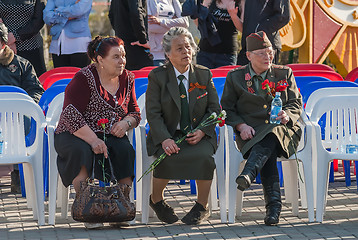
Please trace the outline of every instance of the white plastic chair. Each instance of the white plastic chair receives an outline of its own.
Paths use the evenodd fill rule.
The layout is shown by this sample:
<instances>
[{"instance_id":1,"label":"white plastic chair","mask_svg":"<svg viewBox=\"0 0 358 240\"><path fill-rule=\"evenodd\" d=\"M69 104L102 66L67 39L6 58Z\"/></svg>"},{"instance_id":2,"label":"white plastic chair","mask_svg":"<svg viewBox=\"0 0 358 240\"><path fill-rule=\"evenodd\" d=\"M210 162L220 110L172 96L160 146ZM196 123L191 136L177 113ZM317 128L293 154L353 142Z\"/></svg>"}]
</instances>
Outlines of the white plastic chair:
<instances>
[{"instance_id":1,"label":"white plastic chair","mask_svg":"<svg viewBox=\"0 0 358 240\"><path fill-rule=\"evenodd\" d=\"M3 132L5 144L3 154L0 155L0 164L14 164L23 163L28 206L33 208L33 213L34 219L37 219L39 225L45 225L44 214L44 198L42 156L43 158L43 135L46 122L41 108L31 99L31 100L26 97L17 95L21 93L11 93L12 97L7 98L5 97L6 93L2 93L0 96L0 124ZM24 116L33 118L36 122L36 134L34 142L31 146L26 147L25 141L24 122ZM33 204L28 202L32 200Z\"/></svg>"},{"instance_id":2,"label":"white plastic chair","mask_svg":"<svg viewBox=\"0 0 358 240\"><path fill-rule=\"evenodd\" d=\"M219 195L220 217L223 224L227 221L225 191L224 166L224 129L221 127L220 132L218 149L214 156L216 167L209 197L209 206L211 210L218 210L217 205L218 203L217 192ZM139 125L135 130L136 144L136 157L137 161L136 168L136 173L137 179L148 169L150 164L156 159L147 155L146 146L146 130L145 126L147 122L145 110L145 93L139 97L137 102L140 108L142 120ZM141 210L142 214L142 223L148 223L148 219L153 216L153 212L149 205L149 197L151 193L152 185L152 172L142 178L137 184L137 210Z\"/></svg>"},{"instance_id":3,"label":"white plastic chair","mask_svg":"<svg viewBox=\"0 0 358 240\"><path fill-rule=\"evenodd\" d=\"M226 150L226 176L228 199L228 223L235 223L235 215L242 216L243 196L243 192L237 189L236 178L242 170L244 166L244 159L241 153L238 149L234 140L234 132L232 126L227 126L227 133L225 134ZM303 133L306 130L302 135L299 147L297 153L298 160L303 164L304 180L304 185L307 192L306 195L306 201L308 209L308 213L309 223L314 221L314 203L312 163L312 153L311 142L312 128L306 117L304 112L303 112L300 119L303 129ZM282 158L278 158L279 161L283 161L283 175L286 175L290 177L284 177L285 181L285 194L288 199L288 202L292 202L292 211L293 215L298 216L298 175L297 164L294 156L292 156L288 159Z\"/></svg>"},{"instance_id":4,"label":"white plastic chair","mask_svg":"<svg viewBox=\"0 0 358 240\"><path fill-rule=\"evenodd\" d=\"M316 216L317 222L322 222L325 209L327 192L328 190L328 178L329 164L333 159L352 160L358 160L358 154L348 154L341 150L342 145L349 144L357 144L357 127L358 95L352 95L350 96L336 96L338 95L321 97L312 108L310 119L314 127L315 131L314 139L316 147L317 154L315 158L317 181ZM318 122L325 113L327 122L329 122L325 127L325 139L322 140L321 133L322 130Z\"/></svg>"},{"instance_id":5,"label":"white plastic chair","mask_svg":"<svg viewBox=\"0 0 358 240\"><path fill-rule=\"evenodd\" d=\"M49 224L53 225L55 224L56 202L57 198L57 206L61 206L61 218L68 218L68 208L69 188L65 187L59 177L57 166L57 153L54 147L54 133L57 126L62 109L64 98L64 93L59 93L52 101L48 110L46 118L47 124L48 137L49 151L49 211ZM131 145L133 141L133 131L131 130L127 134ZM134 198L134 194L131 190L130 196L133 201ZM59 196L59 199L56 197Z\"/></svg>"}]
</instances>

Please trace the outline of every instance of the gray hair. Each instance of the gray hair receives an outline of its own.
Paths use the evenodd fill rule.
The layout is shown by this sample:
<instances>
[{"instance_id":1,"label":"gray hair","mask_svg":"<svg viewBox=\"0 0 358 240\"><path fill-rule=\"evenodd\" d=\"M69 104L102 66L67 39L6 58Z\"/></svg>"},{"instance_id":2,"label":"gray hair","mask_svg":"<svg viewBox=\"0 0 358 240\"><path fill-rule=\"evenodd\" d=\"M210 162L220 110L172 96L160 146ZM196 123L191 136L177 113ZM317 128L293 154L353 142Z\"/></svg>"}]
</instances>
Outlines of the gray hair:
<instances>
[{"instance_id":1,"label":"gray hair","mask_svg":"<svg viewBox=\"0 0 358 240\"><path fill-rule=\"evenodd\" d=\"M193 55L195 55L198 50L198 48L191 33L190 34L189 30L183 27L171 27L164 35L163 37L162 44L164 51L166 54L170 52L171 50L171 48L172 40L179 36L183 35L188 39L191 46L193 50Z\"/></svg>"}]
</instances>

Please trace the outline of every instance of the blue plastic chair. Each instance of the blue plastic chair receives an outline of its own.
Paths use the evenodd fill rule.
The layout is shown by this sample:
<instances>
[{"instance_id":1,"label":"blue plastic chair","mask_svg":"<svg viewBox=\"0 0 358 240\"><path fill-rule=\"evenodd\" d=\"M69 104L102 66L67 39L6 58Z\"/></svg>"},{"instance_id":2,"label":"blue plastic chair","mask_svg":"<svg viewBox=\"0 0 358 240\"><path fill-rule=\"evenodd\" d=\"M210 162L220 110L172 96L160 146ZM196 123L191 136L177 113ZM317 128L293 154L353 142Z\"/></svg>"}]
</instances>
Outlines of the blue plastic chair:
<instances>
[{"instance_id":1,"label":"blue plastic chair","mask_svg":"<svg viewBox=\"0 0 358 240\"><path fill-rule=\"evenodd\" d=\"M331 81L330 79L322 77L316 76L297 76L299 77L295 77L295 79L297 86L299 89L306 88L306 85L313 82L324 82Z\"/></svg>"},{"instance_id":2,"label":"blue plastic chair","mask_svg":"<svg viewBox=\"0 0 358 240\"><path fill-rule=\"evenodd\" d=\"M55 86L62 85L66 85L73 79L69 78L65 78L67 79L62 79L55 82L50 86L50 88Z\"/></svg>"},{"instance_id":3,"label":"blue plastic chair","mask_svg":"<svg viewBox=\"0 0 358 240\"><path fill-rule=\"evenodd\" d=\"M50 103L58 94L64 92L67 85L58 85L56 86L52 86L45 91L39 101L39 105L44 112L46 114Z\"/></svg>"}]
</instances>

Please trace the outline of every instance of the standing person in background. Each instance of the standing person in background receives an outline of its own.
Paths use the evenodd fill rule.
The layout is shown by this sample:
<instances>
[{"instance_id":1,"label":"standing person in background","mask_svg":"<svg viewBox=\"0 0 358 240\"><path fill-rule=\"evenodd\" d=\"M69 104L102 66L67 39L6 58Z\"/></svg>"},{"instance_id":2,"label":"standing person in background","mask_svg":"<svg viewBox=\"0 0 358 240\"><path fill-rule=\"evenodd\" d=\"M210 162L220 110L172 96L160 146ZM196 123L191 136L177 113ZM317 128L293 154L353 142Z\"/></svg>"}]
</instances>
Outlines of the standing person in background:
<instances>
[{"instance_id":1,"label":"standing person in background","mask_svg":"<svg viewBox=\"0 0 358 240\"><path fill-rule=\"evenodd\" d=\"M44 24L43 17L43 10L45 7L45 0L31 0L27 1L23 0L0 0L0 22L3 22L7 27L9 31L9 37L8 46L18 55L30 61L35 69L37 76L39 76L46 71L43 49L43 40L40 31Z\"/></svg>"},{"instance_id":2,"label":"standing person in background","mask_svg":"<svg viewBox=\"0 0 358 240\"><path fill-rule=\"evenodd\" d=\"M7 45L9 38L8 30L4 23L0 23L0 85L10 85L19 87L23 89L27 92L29 96L33 98L35 102L38 102L42 95L44 90L37 77L34 68L31 63L27 60L15 54L13 50ZM11 173L11 192L16 193L21 193L19 169L17 164L15 164L14 169ZM25 134L27 135L29 128L29 119L25 120Z\"/></svg>"},{"instance_id":3,"label":"standing person in background","mask_svg":"<svg viewBox=\"0 0 358 240\"><path fill-rule=\"evenodd\" d=\"M48 1L43 13L43 18L46 24L51 27L50 33L52 39L49 51L52 55L54 67L71 66L82 68L86 66L91 62L87 55L87 46L91 39L91 35L88 22L90 13L92 6L92 0L48 0Z\"/></svg>"},{"instance_id":4,"label":"standing person in background","mask_svg":"<svg viewBox=\"0 0 358 240\"><path fill-rule=\"evenodd\" d=\"M109 12L109 18L116 35L124 41L127 61L126 69L131 70L137 70L147 66L153 66L153 57L150 52L150 47L148 41L148 33L147 4L146 0L112 0Z\"/></svg>"},{"instance_id":5,"label":"standing person in background","mask_svg":"<svg viewBox=\"0 0 358 240\"><path fill-rule=\"evenodd\" d=\"M243 22L244 22L241 42L242 48L238 56L237 65L245 65L250 62L246 56L246 37L255 32L263 31L267 34L268 38L272 44L273 49L275 52L275 54L273 62L277 64L279 60L279 56L281 49L281 42L279 33L279 29L283 27L289 22L290 18L290 4L289 0L248 0L245 2L244 13L244 17Z\"/></svg>"},{"instance_id":6,"label":"standing person in background","mask_svg":"<svg viewBox=\"0 0 358 240\"><path fill-rule=\"evenodd\" d=\"M217 44L213 45L210 42L208 38L202 36L199 44L200 50L197 56L197 63L211 69L227 65L236 65L237 59L238 44L237 41L238 31L242 31L242 20L240 19L241 15L240 5L237 1L231 0L204 0L202 4L204 7L208 8L209 12L216 20L215 24L220 40Z\"/></svg>"},{"instance_id":7,"label":"standing person in background","mask_svg":"<svg viewBox=\"0 0 358 240\"><path fill-rule=\"evenodd\" d=\"M189 23L187 17L181 17L182 8L180 2L177 0L148 0L148 24L149 42L153 56L154 60L154 65L159 66L164 64L166 59L163 48L161 43L164 35L171 27L182 27L189 28Z\"/></svg>"}]
</instances>

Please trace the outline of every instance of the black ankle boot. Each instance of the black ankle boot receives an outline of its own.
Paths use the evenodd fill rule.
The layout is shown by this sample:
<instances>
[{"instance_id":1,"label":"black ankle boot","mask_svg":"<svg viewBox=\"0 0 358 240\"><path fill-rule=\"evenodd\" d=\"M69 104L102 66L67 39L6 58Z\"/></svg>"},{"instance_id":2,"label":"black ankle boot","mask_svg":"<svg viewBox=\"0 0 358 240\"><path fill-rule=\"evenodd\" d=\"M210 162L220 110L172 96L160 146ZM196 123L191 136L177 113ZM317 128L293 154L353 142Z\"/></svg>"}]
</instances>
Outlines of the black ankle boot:
<instances>
[{"instance_id":1,"label":"black ankle boot","mask_svg":"<svg viewBox=\"0 0 358 240\"><path fill-rule=\"evenodd\" d=\"M266 215L264 219L265 225L269 226L273 226L278 224L282 206L281 199L280 187L279 178L278 176L273 176L269 178L265 178L261 177L262 184L263 188L265 203L266 211Z\"/></svg>"},{"instance_id":2,"label":"black ankle boot","mask_svg":"<svg viewBox=\"0 0 358 240\"><path fill-rule=\"evenodd\" d=\"M261 170L271 154L271 150L268 148L263 148L259 146L254 146L251 151L244 168L240 175L237 177L236 182L238 184L237 188L242 191L243 191L250 187L251 184Z\"/></svg>"}]
</instances>

